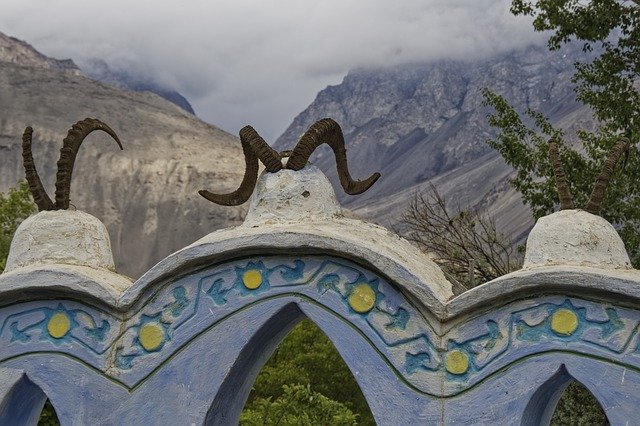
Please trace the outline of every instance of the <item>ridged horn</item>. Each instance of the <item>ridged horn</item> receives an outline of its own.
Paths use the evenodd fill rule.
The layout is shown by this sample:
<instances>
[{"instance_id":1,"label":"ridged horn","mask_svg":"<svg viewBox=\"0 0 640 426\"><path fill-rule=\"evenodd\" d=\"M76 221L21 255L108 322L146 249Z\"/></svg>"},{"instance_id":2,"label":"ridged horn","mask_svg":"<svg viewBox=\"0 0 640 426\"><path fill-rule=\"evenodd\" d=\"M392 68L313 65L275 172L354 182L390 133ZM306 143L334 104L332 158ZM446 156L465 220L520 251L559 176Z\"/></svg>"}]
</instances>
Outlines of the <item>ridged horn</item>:
<instances>
[{"instance_id":1,"label":"ridged horn","mask_svg":"<svg viewBox=\"0 0 640 426\"><path fill-rule=\"evenodd\" d=\"M244 126L239 133L245 159L245 170L243 179L238 189L232 193L222 194L216 194L206 190L197 191L201 196L214 203L227 206L236 206L242 204L248 200L253 192L257 181L258 171L258 159L260 159L265 166L267 171L274 173L280 170L282 166L279 154L267 144L261 136L250 126Z\"/></svg>"},{"instance_id":2,"label":"ridged horn","mask_svg":"<svg viewBox=\"0 0 640 426\"><path fill-rule=\"evenodd\" d=\"M256 154L258 159L263 163L268 172L274 173L282 169L282 161L279 153L268 145L266 141L261 137L253 127L249 126L245 126L240 132L241 141L244 138Z\"/></svg>"},{"instance_id":3,"label":"ridged horn","mask_svg":"<svg viewBox=\"0 0 640 426\"><path fill-rule=\"evenodd\" d=\"M549 156L555 178L556 188L560 203L560 210L573 209L574 205L567 178L560 156L559 150L557 144L553 138L548 141Z\"/></svg>"},{"instance_id":4,"label":"ridged horn","mask_svg":"<svg viewBox=\"0 0 640 426\"><path fill-rule=\"evenodd\" d=\"M604 197L605 192L613 176L616 164L624 153L628 156L630 149L630 140L623 136L613 148L609 156L605 161L602 170L597 179L592 192L584 210L593 214L599 214Z\"/></svg>"},{"instance_id":5,"label":"ridged horn","mask_svg":"<svg viewBox=\"0 0 640 426\"><path fill-rule=\"evenodd\" d=\"M64 139L59 161L57 163L55 206L56 209L68 209L70 201L70 195L71 179L75 161L78 151L84 139L92 132L98 130L104 131L112 137L121 149L123 149L121 142L114 131L99 119L87 118L74 124Z\"/></svg>"},{"instance_id":6,"label":"ridged horn","mask_svg":"<svg viewBox=\"0 0 640 426\"><path fill-rule=\"evenodd\" d=\"M361 181L357 181L353 180L349 173L347 161L344 137L341 129L338 123L331 119L327 118L315 122L300 139L288 160L286 166L287 169L296 170L302 169L307 163L309 158L316 148L325 143L331 147L334 153L336 159L338 175L342 186L346 193L350 195L360 194L370 188L377 180L380 176L380 173L375 173L365 180Z\"/></svg>"},{"instance_id":7,"label":"ridged horn","mask_svg":"<svg viewBox=\"0 0 640 426\"><path fill-rule=\"evenodd\" d=\"M26 178L29 185L29 189L37 206L39 211L50 210L54 210L54 205L51 199L46 192L41 181L36 169L32 153L32 137L33 131L32 127L26 127L22 139L22 146L23 166L24 164Z\"/></svg>"}]
</instances>

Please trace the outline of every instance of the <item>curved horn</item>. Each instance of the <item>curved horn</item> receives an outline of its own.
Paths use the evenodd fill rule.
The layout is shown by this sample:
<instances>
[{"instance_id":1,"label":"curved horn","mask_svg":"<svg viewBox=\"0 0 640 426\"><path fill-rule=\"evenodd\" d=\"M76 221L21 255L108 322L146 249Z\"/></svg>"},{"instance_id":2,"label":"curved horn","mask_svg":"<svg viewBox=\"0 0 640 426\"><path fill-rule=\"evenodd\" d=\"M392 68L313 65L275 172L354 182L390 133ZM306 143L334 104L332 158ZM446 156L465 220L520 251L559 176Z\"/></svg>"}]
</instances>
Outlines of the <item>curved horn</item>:
<instances>
[{"instance_id":1,"label":"curved horn","mask_svg":"<svg viewBox=\"0 0 640 426\"><path fill-rule=\"evenodd\" d=\"M331 119L325 118L313 124L305 134L301 138L294 149L286 164L286 168L293 170L300 170L306 165L309 158L315 149L323 143L327 143L332 149L336 159L337 169L341 184L346 193L352 195L360 194L370 188L377 180L380 176L380 173L374 173L370 177L363 181L354 181L350 175L348 169L344 137L341 129L338 123Z\"/></svg>"},{"instance_id":2,"label":"curved horn","mask_svg":"<svg viewBox=\"0 0 640 426\"><path fill-rule=\"evenodd\" d=\"M274 173L282 169L282 162L279 153L268 145L265 140L261 137L253 127L249 126L245 126L240 132L241 142L244 138L264 165L267 171Z\"/></svg>"},{"instance_id":3,"label":"curved horn","mask_svg":"<svg viewBox=\"0 0 640 426\"><path fill-rule=\"evenodd\" d=\"M87 118L74 124L63 141L60 158L57 164L55 207L57 209L68 209L70 200L69 197L70 193L71 179L75 161L78 151L84 139L92 132L98 130L102 130L111 136L117 143L122 150L123 148L121 142L114 131L108 125L97 119Z\"/></svg>"},{"instance_id":4,"label":"curved horn","mask_svg":"<svg viewBox=\"0 0 640 426\"><path fill-rule=\"evenodd\" d=\"M250 126L244 126L239 133L245 159L245 171L244 176L239 188L234 192L226 194L216 194L206 190L201 190L197 192L205 198L210 201L220 205L231 206L236 206L244 203L249 199L253 191L257 181L258 171L258 158L262 161L268 171L273 173L279 171L282 167L281 161L277 152L271 148L257 132Z\"/></svg>"},{"instance_id":5,"label":"curved horn","mask_svg":"<svg viewBox=\"0 0 640 426\"><path fill-rule=\"evenodd\" d=\"M573 209L574 205L567 178L563 165L561 161L558 146L553 138L548 141L549 156L555 178L556 188L560 203L560 210Z\"/></svg>"},{"instance_id":6,"label":"curved horn","mask_svg":"<svg viewBox=\"0 0 640 426\"><path fill-rule=\"evenodd\" d=\"M630 145L630 140L623 136L613 148L608 158L606 159L601 172L597 179L590 197L584 210L593 214L599 214L605 191L613 177L614 170L616 165L623 153L627 156L629 155Z\"/></svg>"},{"instance_id":7,"label":"curved horn","mask_svg":"<svg viewBox=\"0 0 640 426\"><path fill-rule=\"evenodd\" d=\"M31 150L33 129L31 127L26 127L22 139L23 163L25 170L26 178L29 185L29 189L37 206L39 211L54 209L54 205L44 188L37 172Z\"/></svg>"}]
</instances>

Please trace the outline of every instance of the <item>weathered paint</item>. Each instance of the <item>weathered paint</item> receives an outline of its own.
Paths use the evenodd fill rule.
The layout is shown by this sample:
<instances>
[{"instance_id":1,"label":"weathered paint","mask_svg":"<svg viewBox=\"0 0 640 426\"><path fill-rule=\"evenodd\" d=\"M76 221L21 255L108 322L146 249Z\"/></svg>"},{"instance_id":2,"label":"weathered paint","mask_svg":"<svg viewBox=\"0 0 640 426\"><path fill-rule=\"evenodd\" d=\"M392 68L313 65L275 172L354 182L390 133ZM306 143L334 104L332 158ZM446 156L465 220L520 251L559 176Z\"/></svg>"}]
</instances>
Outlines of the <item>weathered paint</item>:
<instances>
[{"instance_id":1,"label":"weathered paint","mask_svg":"<svg viewBox=\"0 0 640 426\"><path fill-rule=\"evenodd\" d=\"M13 303L0 308L0 366L22 371L35 385L63 396L82 382L84 390L59 398L55 406L60 418L74 424L86 423L88 419L106 418L124 424L142 420L140 410L156 412L158 421L209 421L215 424L236 420L260 368L291 327L303 316L309 317L329 336L358 380L378 422L392 425L400 418L449 423L450 407L462 404L470 417L493 423L510 423L532 409L529 401L541 383L520 380L528 375L545 376L539 369L540 361L556 366L547 374L551 378L560 368L609 372L607 380L614 387L612 371L624 370L627 384L640 383L639 310L628 307L563 295L525 297L502 305L477 311L448 328L422 314L425 307L408 300L389 279L356 263L329 256L255 256L195 270L159 284L132 310L120 313L65 299ZM246 271L259 271L260 285L246 287ZM490 400L473 409L465 405L469 399ZM100 393L100 401L84 401L84 394ZM402 416L389 412L389 397ZM362 301L354 306L353 295L363 291ZM613 401L632 408L637 400ZM506 392L498 393L488 383L504 386ZM554 400L537 404L541 413ZM383 390L377 389L383 376ZM151 407L151 401L165 408ZM15 398L14 391L4 397ZM517 406L521 412L509 411Z\"/></svg>"}]
</instances>

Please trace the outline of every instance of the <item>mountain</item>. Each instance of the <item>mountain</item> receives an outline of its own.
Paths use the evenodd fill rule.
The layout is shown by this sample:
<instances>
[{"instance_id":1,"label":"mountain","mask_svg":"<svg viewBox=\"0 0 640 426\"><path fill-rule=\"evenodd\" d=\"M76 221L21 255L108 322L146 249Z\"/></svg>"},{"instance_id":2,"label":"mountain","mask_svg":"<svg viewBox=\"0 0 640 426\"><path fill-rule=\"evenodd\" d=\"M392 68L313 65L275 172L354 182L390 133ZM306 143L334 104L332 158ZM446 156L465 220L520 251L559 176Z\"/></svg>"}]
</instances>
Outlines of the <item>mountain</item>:
<instances>
[{"instance_id":1,"label":"mountain","mask_svg":"<svg viewBox=\"0 0 640 426\"><path fill-rule=\"evenodd\" d=\"M104 60L98 59L91 59L81 64L81 69L83 74L92 79L118 88L140 92L147 91L154 93L170 101L191 114L195 115L194 109L186 98L176 91L149 80L143 77L135 75L129 72L122 70L114 71Z\"/></svg>"},{"instance_id":2,"label":"mountain","mask_svg":"<svg viewBox=\"0 0 640 426\"><path fill-rule=\"evenodd\" d=\"M338 184L336 191L343 204L370 219L397 229L401 228L401 215L413 194L426 190L432 182L454 206L490 207L501 229L518 237L525 235L532 223L530 214L508 182L512 171L485 142L495 133L487 124L486 116L490 111L482 105L481 90L485 87L503 95L521 112L530 107L542 111L554 123L572 133L579 127L593 128L593 121L588 110L576 102L572 84L573 63L583 55L580 49L572 48L557 52L548 52L545 47L532 46L479 61L462 61L444 60L375 69L361 69L350 72L339 85L328 87L320 92L311 105L298 115L275 144L277 149L290 149L301 134L315 121L324 117L332 117L341 124L346 139L351 173L356 179L364 178L377 170L383 175L370 190L356 197L346 196ZM328 174L333 182L337 182L334 156L328 147L322 147L311 160Z\"/></svg>"},{"instance_id":3,"label":"mountain","mask_svg":"<svg viewBox=\"0 0 640 426\"><path fill-rule=\"evenodd\" d=\"M246 209L216 206L199 196L197 190L204 188L219 192L231 191L237 187L244 173L244 158L237 138L187 113L172 103L150 92L134 92L111 87L83 77L71 62L54 60L38 53L25 43L15 39L1 38L0 61L0 191L5 191L24 177L21 159L21 134L28 124L34 128L33 152L38 169L49 194L53 194L56 165L63 139L72 124L86 117L99 118L111 126L118 134L124 146L123 152L102 132L91 133L81 148L75 165L70 203L102 220L109 231L119 272L136 277L165 256L216 229L240 224Z\"/></svg>"},{"instance_id":4,"label":"mountain","mask_svg":"<svg viewBox=\"0 0 640 426\"><path fill-rule=\"evenodd\" d=\"M39 52L29 44L21 40L6 35L0 32L0 61L22 65L61 71L76 75L83 75L91 79L122 89L142 92L146 91L154 93L168 100L191 114L195 114L194 109L185 97L176 91L144 78L125 71L113 71L104 60L98 59L86 60L80 68L70 59L60 60L47 57Z\"/></svg>"},{"instance_id":5,"label":"mountain","mask_svg":"<svg viewBox=\"0 0 640 426\"><path fill-rule=\"evenodd\" d=\"M30 67L28 66L44 69L55 70L65 72L74 75L81 75L81 71L71 59L60 60L48 57L35 50L32 46L25 42L16 38L8 36L0 32L0 61Z\"/></svg>"}]
</instances>

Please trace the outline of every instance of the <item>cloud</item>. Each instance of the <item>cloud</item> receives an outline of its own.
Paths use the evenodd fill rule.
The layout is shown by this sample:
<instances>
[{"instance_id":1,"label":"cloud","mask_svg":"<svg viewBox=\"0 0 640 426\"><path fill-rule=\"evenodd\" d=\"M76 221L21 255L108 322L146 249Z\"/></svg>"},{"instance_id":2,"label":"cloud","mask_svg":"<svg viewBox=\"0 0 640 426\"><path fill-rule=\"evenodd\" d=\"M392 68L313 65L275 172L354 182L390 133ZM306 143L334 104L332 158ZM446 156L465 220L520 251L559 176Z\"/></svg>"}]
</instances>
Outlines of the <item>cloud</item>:
<instances>
[{"instance_id":1,"label":"cloud","mask_svg":"<svg viewBox=\"0 0 640 426\"><path fill-rule=\"evenodd\" d=\"M112 68L132 70L177 90L188 98L201 118L235 134L243 124L251 123L269 140L274 140L326 85L339 83L348 70L358 67L381 66L445 58L470 58L481 57L540 41L540 35L533 34L529 20L511 16L505 0L338 0L309 1L297 0L192 0L188 2L132 1L121 0L81 2L74 0L4 0L0 17L0 31L27 41L43 53L58 58L72 58L79 63L91 58L103 58Z\"/></svg>"}]
</instances>

